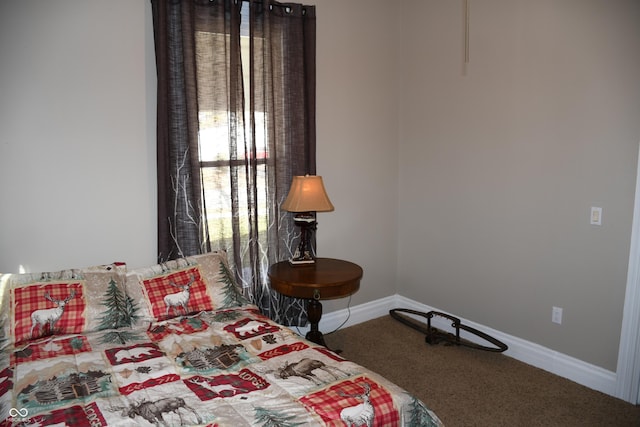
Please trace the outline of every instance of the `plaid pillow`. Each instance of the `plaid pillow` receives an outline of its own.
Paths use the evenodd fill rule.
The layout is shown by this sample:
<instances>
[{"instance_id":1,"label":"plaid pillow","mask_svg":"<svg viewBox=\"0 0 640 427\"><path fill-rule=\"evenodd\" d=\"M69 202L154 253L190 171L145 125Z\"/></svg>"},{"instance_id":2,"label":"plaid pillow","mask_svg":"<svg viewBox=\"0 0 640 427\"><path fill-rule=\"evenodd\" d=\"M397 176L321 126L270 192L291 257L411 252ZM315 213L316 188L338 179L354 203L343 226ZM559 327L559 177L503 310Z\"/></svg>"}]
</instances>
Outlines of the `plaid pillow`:
<instances>
[{"instance_id":1,"label":"plaid pillow","mask_svg":"<svg viewBox=\"0 0 640 427\"><path fill-rule=\"evenodd\" d=\"M13 317L14 326L13 327L16 343L38 338L48 335L55 335L76 334L83 331L84 321L85 304L82 285L78 282L71 282L49 283L40 283L22 287L12 290L12 300L15 301Z\"/></svg>"},{"instance_id":2,"label":"plaid pillow","mask_svg":"<svg viewBox=\"0 0 640 427\"><path fill-rule=\"evenodd\" d=\"M211 299L207 293L206 285L201 277L200 270L196 267L177 271L176 272L142 281L142 285L149 301L151 305L153 317L158 320L164 320L183 315L187 315L204 311L208 311L213 309Z\"/></svg>"},{"instance_id":3,"label":"plaid pillow","mask_svg":"<svg viewBox=\"0 0 640 427\"><path fill-rule=\"evenodd\" d=\"M115 316L120 319L124 315L114 312L120 309L120 298L124 299L124 284L126 276L126 265L122 263L51 272L20 274L0 274L0 347L21 345L29 341L52 335L77 334L112 327L110 319Z\"/></svg>"},{"instance_id":4,"label":"plaid pillow","mask_svg":"<svg viewBox=\"0 0 640 427\"><path fill-rule=\"evenodd\" d=\"M140 307L140 321L144 323L156 322L172 318L200 312L240 306L247 303L229 270L226 251L215 251L210 253L169 261L165 263L133 270L127 274L126 287L127 294L131 296L135 304Z\"/></svg>"}]
</instances>

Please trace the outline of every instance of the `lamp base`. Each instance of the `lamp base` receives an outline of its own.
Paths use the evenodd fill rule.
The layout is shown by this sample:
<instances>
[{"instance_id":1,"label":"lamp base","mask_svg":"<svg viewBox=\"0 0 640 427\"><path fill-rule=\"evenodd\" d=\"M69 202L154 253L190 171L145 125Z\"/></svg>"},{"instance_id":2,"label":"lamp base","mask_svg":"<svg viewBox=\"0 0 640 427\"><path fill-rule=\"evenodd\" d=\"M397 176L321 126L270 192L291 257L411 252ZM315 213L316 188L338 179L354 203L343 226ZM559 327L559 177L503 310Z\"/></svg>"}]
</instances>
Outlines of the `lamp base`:
<instances>
[{"instance_id":1,"label":"lamp base","mask_svg":"<svg viewBox=\"0 0 640 427\"><path fill-rule=\"evenodd\" d=\"M299 245L294 254L289 260L290 265L295 266L315 265L315 259L313 255L311 244L312 235L316 228L317 223L316 223L314 214L311 212L303 212L297 214L294 218L295 224L300 227L301 233Z\"/></svg>"}]
</instances>

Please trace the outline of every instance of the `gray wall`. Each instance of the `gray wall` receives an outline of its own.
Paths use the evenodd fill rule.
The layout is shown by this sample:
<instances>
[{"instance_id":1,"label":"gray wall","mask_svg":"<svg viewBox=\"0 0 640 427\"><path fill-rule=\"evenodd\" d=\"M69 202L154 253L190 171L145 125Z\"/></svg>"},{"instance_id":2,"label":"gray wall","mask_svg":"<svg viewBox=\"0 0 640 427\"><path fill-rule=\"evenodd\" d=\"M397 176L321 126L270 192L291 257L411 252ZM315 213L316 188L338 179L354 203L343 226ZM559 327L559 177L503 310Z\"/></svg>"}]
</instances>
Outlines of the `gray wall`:
<instances>
[{"instance_id":1,"label":"gray wall","mask_svg":"<svg viewBox=\"0 0 640 427\"><path fill-rule=\"evenodd\" d=\"M155 70L149 1L15 0L0 2L0 199L0 272L46 271L120 261L139 266L155 262L156 242L155 150Z\"/></svg>"},{"instance_id":2,"label":"gray wall","mask_svg":"<svg viewBox=\"0 0 640 427\"><path fill-rule=\"evenodd\" d=\"M360 290L352 298L351 305L367 302L395 294L398 235L397 223L398 149L397 141L400 120L398 116L399 76L397 72L398 53L398 36L396 25L400 16L395 2L360 0L317 0L316 4L317 22L317 108L318 174L322 175L329 195L335 207L335 211L318 215L318 251L320 256L348 259L361 265L365 271ZM325 312L346 308L348 299L324 302Z\"/></svg>"},{"instance_id":3,"label":"gray wall","mask_svg":"<svg viewBox=\"0 0 640 427\"><path fill-rule=\"evenodd\" d=\"M639 2L617 0L471 1L471 62L466 75L462 74L462 1L317 0L318 30L318 166L336 211L319 215L319 255L350 259L364 266L365 277L351 304L364 303L396 293L615 371L628 257L640 121L639 56ZM148 1L57 0L0 2L0 195L0 272L49 270L122 260L135 267L155 262L155 172L154 159L155 73ZM588 225L590 205L604 207L602 227ZM551 324L551 306L564 307L564 324ZM345 307L347 299L325 303L326 312Z\"/></svg>"},{"instance_id":4,"label":"gray wall","mask_svg":"<svg viewBox=\"0 0 640 427\"><path fill-rule=\"evenodd\" d=\"M470 1L470 62L465 75L462 65L462 1L404 1L401 29L402 68L399 197L398 293L613 371L616 370L628 262L640 125L640 2L616 0ZM603 226L589 225L591 206L603 207ZM564 308L562 326L551 322L552 305Z\"/></svg>"}]
</instances>

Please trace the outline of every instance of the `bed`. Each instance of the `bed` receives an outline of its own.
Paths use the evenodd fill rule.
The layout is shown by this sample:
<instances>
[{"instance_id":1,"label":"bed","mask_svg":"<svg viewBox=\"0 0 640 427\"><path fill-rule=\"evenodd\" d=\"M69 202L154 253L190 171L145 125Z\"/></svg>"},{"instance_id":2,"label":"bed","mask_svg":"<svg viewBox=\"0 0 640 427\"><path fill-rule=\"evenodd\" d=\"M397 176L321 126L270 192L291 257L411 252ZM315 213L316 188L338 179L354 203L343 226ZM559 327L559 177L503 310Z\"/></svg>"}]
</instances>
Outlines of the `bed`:
<instances>
[{"instance_id":1,"label":"bed","mask_svg":"<svg viewBox=\"0 0 640 427\"><path fill-rule=\"evenodd\" d=\"M2 322L0 330L0 426L259 426L342 426L438 426L442 423L425 404L379 375L347 360L324 347L305 340L288 328L271 321L245 300L233 280L224 250L129 271L123 262L51 273L0 275Z\"/></svg>"}]
</instances>

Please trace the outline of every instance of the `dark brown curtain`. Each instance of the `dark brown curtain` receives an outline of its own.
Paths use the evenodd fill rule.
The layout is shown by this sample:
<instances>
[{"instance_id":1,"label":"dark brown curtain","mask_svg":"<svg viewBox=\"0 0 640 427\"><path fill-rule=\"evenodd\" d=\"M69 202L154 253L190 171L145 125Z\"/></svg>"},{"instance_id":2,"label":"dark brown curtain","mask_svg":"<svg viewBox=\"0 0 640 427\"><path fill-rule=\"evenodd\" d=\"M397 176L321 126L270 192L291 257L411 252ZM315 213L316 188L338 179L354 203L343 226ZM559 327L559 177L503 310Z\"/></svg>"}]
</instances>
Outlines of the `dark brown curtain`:
<instances>
[{"instance_id":1,"label":"dark brown curtain","mask_svg":"<svg viewBox=\"0 0 640 427\"><path fill-rule=\"evenodd\" d=\"M158 251L161 261L222 248L227 249L238 279L249 297L263 312L281 323L298 326L306 323L303 302L282 297L269 289L267 274L269 265L292 255L297 243L291 214L280 210L294 175L315 174L315 7L296 4L283 4L271 1L197 0L152 0L158 81Z\"/></svg>"}]
</instances>

